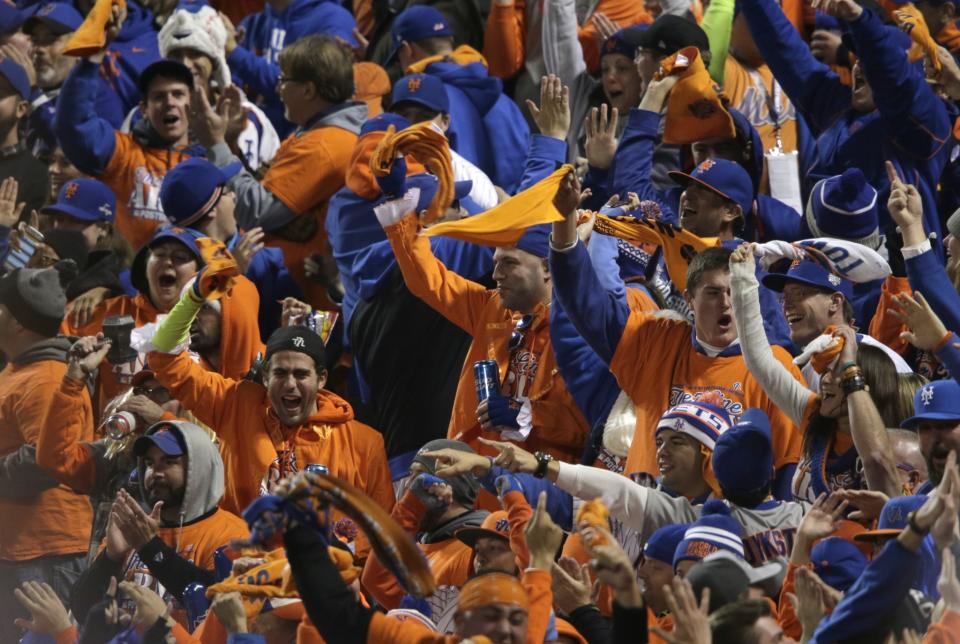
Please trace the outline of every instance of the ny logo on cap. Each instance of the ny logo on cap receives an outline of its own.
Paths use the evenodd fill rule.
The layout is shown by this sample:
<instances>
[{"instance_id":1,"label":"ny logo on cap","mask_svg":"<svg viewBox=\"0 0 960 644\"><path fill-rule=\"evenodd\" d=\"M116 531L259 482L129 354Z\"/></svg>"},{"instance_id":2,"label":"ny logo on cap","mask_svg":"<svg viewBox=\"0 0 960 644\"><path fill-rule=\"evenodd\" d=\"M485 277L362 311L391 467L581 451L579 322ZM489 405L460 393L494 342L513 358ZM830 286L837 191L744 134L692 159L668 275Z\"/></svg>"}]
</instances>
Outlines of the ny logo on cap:
<instances>
[{"instance_id":1,"label":"ny logo on cap","mask_svg":"<svg viewBox=\"0 0 960 644\"><path fill-rule=\"evenodd\" d=\"M433 31L442 31L445 27L443 23L438 22L433 25Z\"/></svg>"},{"instance_id":2,"label":"ny logo on cap","mask_svg":"<svg viewBox=\"0 0 960 644\"><path fill-rule=\"evenodd\" d=\"M933 400L935 391L933 387L927 384L921 391L921 399L922 403L926 406L930 405Z\"/></svg>"},{"instance_id":3,"label":"ny logo on cap","mask_svg":"<svg viewBox=\"0 0 960 644\"><path fill-rule=\"evenodd\" d=\"M72 184L67 185L65 192L65 199L71 199L75 196L78 191L79 186L75 183L70 183Z\"/></svg>"},{"instance_id":4,"label":"ny logo on cap","mask_svg":"<svg viewBox=\"0 0 960 644\"><path fill-rule=\"evenodd\" d=\"M674 427L676 431L681 431L684 427L685 424L683 419L681 418L677 418L674 423Z\"/></svg>"},{"instance_id":5,"label":"ny logo on cap","mask_svg":"<svg viewBox=\"0 0 960 644\"><path fill-rule=\"evenodd\" d=\"M98 208L98 211L102 213L106 217L111 216L112 212L111 208L110 208L109 204L105 203Z\"/></svg>"},{"instance_id":6,"label":"ny logo on cap","mask_svg":"<svg viewBox=\"0 0 960 644\"><path fill-rule=\"evenodd\" d=\"M503 518L496 521L495 530L498 532L503 532L507 530L509 524L507 519Z\"/></svg>"},{"instance_id":7,"label":"ny logo on cap","mask_svg":"<svg viewBox=\"0 0 960 644\"><path fill-rule=\"evenodd\" d=\"M410 78L407 83L407 87L408 91L412 93L417 92L420 88L423 81L419 78Z\"/></svg>"},{"instance_id":8,"label":"ny logo on cap","mask_svg":"<svg viewBox=\"0 0 960 644\"><path fill-rule=\"evenodd\" d=\"M830 274L826 277L830 283L835 286L839 286L841 282L841 280L840 276L834 274Z\"/></svg>"},{"instance_id":9,"label":"ny logo on cap","mask_svg":"<svg viewBox=\"0 0 960 644\"><path fill-rule=\"evenodd\" d=\"M708 171L715 166L715 161L712 159L706 159L699 164L697 168L697 173L703 173Z\"/></svg>"},{"instance_id":10,"label":"ny logo on cap","mask_svg":"<svg viewBox=\"0 0 960 644\"><path fill-rule=\"evenodd\" d=\"M292 341L293 345L299 348L303 348L305 345L305 341L303 337L301 336L295 336Z\"/></svg>"}]
</instances>

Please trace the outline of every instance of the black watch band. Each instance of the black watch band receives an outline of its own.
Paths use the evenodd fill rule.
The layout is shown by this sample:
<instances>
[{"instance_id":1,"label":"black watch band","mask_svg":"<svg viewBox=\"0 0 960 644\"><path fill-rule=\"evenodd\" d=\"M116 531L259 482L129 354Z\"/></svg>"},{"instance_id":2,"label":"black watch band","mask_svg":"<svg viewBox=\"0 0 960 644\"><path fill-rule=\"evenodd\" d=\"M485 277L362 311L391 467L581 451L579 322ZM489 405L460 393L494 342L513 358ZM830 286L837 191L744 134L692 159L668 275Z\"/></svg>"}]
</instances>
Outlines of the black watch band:
<instances>
[{"instance_id":1,"label":"black watch band","mask_svg":"<svg viewBox=\"0 0 960 644\"><path fill-rule=\"evenodd\" d=\"M548 465L553 459L552 455L541 451L534 453L537 460L537 467L533 474L534 478L540 479L544 478L547 472Z\"/></svg>"}]
</instances>

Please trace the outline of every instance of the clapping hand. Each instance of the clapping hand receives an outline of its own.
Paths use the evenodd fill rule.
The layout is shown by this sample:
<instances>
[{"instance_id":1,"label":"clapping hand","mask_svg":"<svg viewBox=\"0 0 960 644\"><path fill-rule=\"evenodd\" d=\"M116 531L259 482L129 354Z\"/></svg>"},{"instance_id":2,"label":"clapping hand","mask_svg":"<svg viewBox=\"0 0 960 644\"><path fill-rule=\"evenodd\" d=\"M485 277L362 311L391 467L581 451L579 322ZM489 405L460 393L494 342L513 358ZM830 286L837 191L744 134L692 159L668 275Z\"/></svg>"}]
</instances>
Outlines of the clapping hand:
<instances>
[{"instance_id":1,"label":"clapping hand","mask_svg":"<svg viewBox=\"0 0 960 644\"><path fill-rule=\"evenodd\" d=\"M545 136L561 140L565 140L569 132L571 121L569 102L569 88L563 85L559 77L553 74L542 77L540 88L540 108L531 100L526 101L529 111L541 134Z\"/></svg>"}]
</instances>

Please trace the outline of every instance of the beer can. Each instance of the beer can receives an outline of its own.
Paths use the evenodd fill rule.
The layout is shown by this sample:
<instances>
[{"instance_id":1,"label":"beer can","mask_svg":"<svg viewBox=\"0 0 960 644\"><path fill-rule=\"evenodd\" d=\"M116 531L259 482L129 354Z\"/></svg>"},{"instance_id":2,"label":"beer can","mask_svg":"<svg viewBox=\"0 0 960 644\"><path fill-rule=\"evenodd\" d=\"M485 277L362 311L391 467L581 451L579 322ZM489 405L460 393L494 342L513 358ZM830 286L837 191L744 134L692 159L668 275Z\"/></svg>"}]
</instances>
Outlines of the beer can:
<instances>
[{"instance_id":1,"label":"beer can","mask_svg":"<svg viewBox=\"0 0 960 644\"><path fill-rule=\"evenodd\" d=\"M486 400L492 395L499 395L500 391L499 376L499 368L497 362L493 360L483 360L475 363L474 368L475 380L478 403Z\"/></svg>"},{"instance_id":2,"label":"beer can","mask_svg":"<svg viewBox=\"0 0 960 644\"><path fill-rule=\"evenodd\" d=\"M127 411L119 411L109 416L103 420L98 430L97 435L104 435L114 440L122 439L133 431L137 426L136 418L133 414Z\"/></svg>"},{"instance_id":3,"label":"beer can","mask_svg":"<svg viewBox=\"0 0 960 644\"><path fill-rule=\"evenodd\" d=\"M187 613L188 632L193 632L204 622L210 604L206 596L207 589L205 585L195 582L187 585L183 592L182 598L182 602Z\"/></svg>"},{"instance_id":4,"label":"beer can","mask_svg":"<svg viewBox=\"0 0 960 644\"><path fill-rule=\"evenodd\" d=\"M305 471L316 473L325 474L329 474L329 469L326 465L322 464L315 463L311 463L305 467Z\"/></svg>"}]
</instances>

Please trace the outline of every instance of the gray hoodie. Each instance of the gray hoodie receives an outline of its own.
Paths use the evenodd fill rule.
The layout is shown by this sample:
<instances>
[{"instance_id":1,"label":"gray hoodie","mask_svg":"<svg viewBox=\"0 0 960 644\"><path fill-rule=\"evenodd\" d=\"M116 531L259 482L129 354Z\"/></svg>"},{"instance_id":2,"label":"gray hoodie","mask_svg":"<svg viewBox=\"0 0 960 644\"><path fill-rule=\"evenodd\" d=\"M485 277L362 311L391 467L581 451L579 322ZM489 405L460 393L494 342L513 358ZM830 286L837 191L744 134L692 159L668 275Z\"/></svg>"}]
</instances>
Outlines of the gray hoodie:
<instances>
[{"instance_id":1,"label":"gray hoodie","mask_svg":"<svg viewBox=\"0 0 960 644\"><path fill-rule=\"evenodd\" d=\"M173 428L180 432L186 446L186 471L184 496L177 522L171 525L183 526L203 518L216 510L224 493L224 467L217 447L207 433L197 425L184 421L161 421L148 429L145 435L150 435L162 429ZM142 458L137 458L138 483L141 498L147 498L144 482L145 465ZM171 527L170 523L162 527Z\"/></svg>"}]
</instances>

